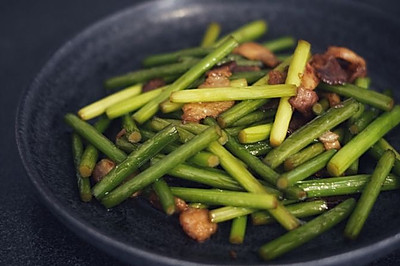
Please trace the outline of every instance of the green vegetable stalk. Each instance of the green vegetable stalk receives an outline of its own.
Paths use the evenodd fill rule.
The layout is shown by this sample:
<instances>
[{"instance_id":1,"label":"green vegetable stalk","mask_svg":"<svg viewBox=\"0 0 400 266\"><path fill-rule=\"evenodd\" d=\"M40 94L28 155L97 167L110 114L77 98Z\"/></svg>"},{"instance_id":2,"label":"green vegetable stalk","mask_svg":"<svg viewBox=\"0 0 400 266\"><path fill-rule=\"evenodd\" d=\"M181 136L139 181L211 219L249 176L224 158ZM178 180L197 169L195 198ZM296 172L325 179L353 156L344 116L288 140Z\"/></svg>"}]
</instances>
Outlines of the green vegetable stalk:
<instances>
[{"instance_id":1,"label":"green vegetable stalk","mask_svg":"<svg viewBox=\"0 0 400 266\"><path fill-rule=\"evenodd\" d=\"M136 150L129 155L124 161L119 164L114 168L98 183L94 186L93 191L93 195L98 199L102 199L107 193L111 191L119 185L130 175L134 172L147 161L155 155L159 153L165 146L174 141L178 139L178 134L176 128L171 125L158 133L152 138L148 140L144 143Z\"/></svg>"},{"instance_id":2,"label":"green vegetable stalk","mask_svg":"<svg viewBox=\"0 0 400 266\"><path fill-rule=\"evenodd\" d=\"M318 116L288 137L281 145L275 148L264 157L264 162L271 167L275 168L281 164L290 156L298 152L324 133L350 118L359 108L359 103L352 99L348 99L341 104L340 108L331 108L326 112L320 116Z\"/></svg>"},{"instance_id":3,"label":"green vegetable stalk","mask_svg":"<svg viewBox=\"0 0 400 266\"><path fill-rule=\"evenodd\" d=\"M76 174L77 182L80 198L83 202L87 202L91 201L92 197L91 191L90 180L87 178L83 178L80 174L78 170L79 165L83 152L83 147L81 139L78 134L74 133L72 135L72 151L75 168Z\"/></svg>"},{"instance_id":4,"label":"green vegetable stalk","mask_svg":"<svg viewBox=\"0 0 400 266\"><path fill-rule=\"evenodd\" d=\"M345 229L344 234L347 238L353 239L357 238L377 198L380 192L383 183L387 176L390 172L393 166L395 158L394 152L388 149L382 156L377 165L368 183L365 187L359 200L357 203L355 208L349 219Z\"/></svg>"},{"instance_id":5,"label":"green vegetable stalk","mask_svg":"<svg viewBox=\"0 0 400 266\"><path fill-rule=\"evenodd\" d=\"M141 124L151 118L157 111L159 107L159 104L168 99L168 98L172 92L185 89L194 81L211 68L221 59L233 50L238 44L236 40L232 38L228 38L224 43L219 46L212 52L205 57L187 71L179 78L167 88L162 91L159 95L154 98L140 109L133 115L134 119Z\"/></svg>"},{"instance_id":6,"label":"green vegetable stalk","mask_svg":"<svg viewBox=\"0 0 400 266\"><path fill-rule=\"evenodd\" d=\"M153 188L159 199L164 211L167 215L171 215L175 213L176 206L175 205L175 200L173 195L168 185L165 181L164 179L157 179L153 184Z\"/></svg>"},{"instance_id":7,"label":"green vegetable stalk","mask_svg":"<svg viewBox=\"0 0 400 266\"><path fill-rule=\"evenodd\" d=\"M214 127L211 127L206 130L178 148L178 149L169 154L161 161L151 166L130 180L112 191L104 197L101 201L106 208L110 208L115 206L127 199L129 196L150 184L165 174L171 169L182 163L189 158L206 147L212 142L219 138L218 128Z\"/></svg>"},{"instance_id":8,"label":"green vegetable stalk","mask_svg":"<svg viewBox=\"0 0 400 266\"><path fill-rule=\"evenodd\" d=\"M309 241L331 228L349 216L355 205L355 200L351 198L341 203L334 208L324 213L296 229L287 233L284 235L262 246L259 250L259 255L265 260L270 260L280 256Z\"/></svg>"},{"instance_id":9,"label":"green vegetable stalk","mask_svg":"<svg viewBox=\"0 0 400 266\"><path fill-rule=\"evenodd\" d=\"M98 149L94 146L92 144L88 144L83 152L80 162L79 167L79 171L82 177L90 177L95 167L98 157ZM101 117L94 125L94 127L99 133L103 133L108 127L111 121L105 117Z\"/></svg>"},{"instance_id":10,"label":"green vegetable stalk","mask_svg":"<svg viewBox=\"0 0 400 266\"><path fill-rule=\"evenodd\" d=\"M389 131L397 125L400 121L400 106L395 106L390 112L386 112L381 115L376 119L361 132L353 138L334 155L327 165L327 169L331 175L336 176L340 175L350 166L352 162L358 158Z\"/></svg>"},{"instance_id":11,"label":"green vegetable stalk","mask_svg":"<svg viewBox=\"0 0 400 266\"><path fill-rule=\"evenodd\" d=\"M69 113L64 116L65 122L75 130L80 136L84 138L95 147L112 160L118 163L122 162L126 158L126 154L115 146L110 140L100 133L92 126L86 122L80 119L74 114Z\"/></svg>"},{"instance_id":12,"label":"green vegetable stalk","mask_svg":"<svg viewBox=\"0 0 400 266\"><path fill-rule=\"evenodd\" d=\"M229 238L229 242L232 244L242 244L244 241L245 234L247 225L247 216L241 216L232 220L231 229Z\"/></svg>"}]
</instances>

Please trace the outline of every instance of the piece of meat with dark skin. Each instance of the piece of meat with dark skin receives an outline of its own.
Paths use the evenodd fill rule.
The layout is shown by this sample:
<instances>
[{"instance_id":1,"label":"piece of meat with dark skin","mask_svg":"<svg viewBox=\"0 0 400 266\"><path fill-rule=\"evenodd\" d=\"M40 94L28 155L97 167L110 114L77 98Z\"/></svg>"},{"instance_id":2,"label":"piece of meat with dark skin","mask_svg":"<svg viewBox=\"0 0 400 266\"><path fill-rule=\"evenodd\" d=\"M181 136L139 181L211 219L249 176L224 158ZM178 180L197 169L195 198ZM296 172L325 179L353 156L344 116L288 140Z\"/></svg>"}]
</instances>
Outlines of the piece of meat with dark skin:
<instances>
[{"instance_id":1,"label":"piece of meat with dark skin","mask_svg":"<svg viewBox=\"0 0 400 266\"><path fill-rule=\"evenodd\" d=\"M221 113L228 109L234 105L234 101L223 101L219 102L202 102L190 103L184 104L182 108L183 112L182 118L183 122L194 122L198 123L200 120L210 116L211 117L215 118ZM230 83L229 78L232 74L228 65L226 65L221 67L213 69L207 73L207 77L204 83L200 85L198 89L204 88L223 87L229 87Z\"/></svg>"},{"instance_id":2,"label":"piece of meat with dark skin","mask_svg":"<svg viewBox=\"0 0 400 266\"><path fill-rule=\"evenodd\" d=\"M166 85L165 80L161 78L154 78L145 83L142 88L142 92L145 92L153 90L161 87Z\"/></svg>"},{"instance_id":3,"label":"piece of meat with dark skin","mask_svg":"<svg viewBox=\"0 0 400 266\"><path fill-rule=\"evenodd\" d=\"M336 58L341 59L348 62L350 64L347 66L348 82L353 82L356 78L361 77L365 77L367 73L367 69L366 62L363 58L353 51L345 47L329 46L326 52L326 53L335 57Z\"/></svg>"},{"instance_id":4,"label":"piece of meat with dark skin","mask_svg":"<svg viewBox=\"0 0 400 266\"><path fill-rule=\"evenodd\" d=\"M93 180L97 183L103 179L105 175L106 175L115 167L115 163L112 161L108 159L101 159L96 165L93 171L92 176Z\"/></svg>"},{"instance_id":5,"label":"piece of meat with dark skin","mask_svg":"<svg viewBox=\"0 0 400 266\"><path fill-rule=\"evenodd\" d=\"M284 84L287 76L287 72L285 71L283 72L275 70L271 70L268 74L268 84L271 85Z\"/></svg>"},{"instance_id":6,"label":"piece of meat with dark skin","mask_svg":"<svg viewBox=\"0 0 400 266\"><path fill-rule=\"evenodd\" d=\"M179 219L181 225L185 233L195 240L199 242L203 242L209 238L215 233L218 227L216 223L211 223L209 216L209 211L206 209L191 208L189 207L180 214Z\"/></svg>"},{"instance_id":7,"label":"piece of meat with dark skin","mask_svg":"<svg viewBox=\"0 0 400 266\"><path fill-rule=\"evenodd\" d=\"M293 108L294 108L305 116L308 117L312 115L312 107L318 100L319 99L317 94L315 91L303 88L304 87L299 87L297 90L297 95L290 98L289 101Z\"/></svg>"},{"instance_id":8,"label":"piece of meat with dark skin","mask_svg":"<svg viewBox=\"0 0 400 266\"><path fill-rule=\"evenodd\" d=\"M353 51L349 49L344 47L330 46L324 54L315 54L311 61L312 66L316 69L317 76L326 83L333 85L340 84L349 83L353 82L356 78L361 77L365 77L367 73L367 68L365 60L360 56Z\"/></svg>"},{"instance_id":9,"label":"piece of meat with dark skin","mask_svg":"<svg viewBox=\"0 0 400 266\"><path fill-rule=\"evenodd\" d=\"M315 69L317 75L322 81L331 85L344 84L348 78L347 73L341 66L334 56L325 54L315 54L312 59L311 64Z\"/></svg>"},{"instance_id":10,"label":"piece of meat with dark skin","mask_svg":"<svg viewBox=\"0 0 400 266\"><path fill-rule=\"evenodd\" d=\"M260 44L253 42L248 42L240 45L234 49L232 53L241 55L242 56L248 59L253 60L258 60L262 62L267 66L272 68L276 66L279 62L278 58L267 48L263 46Z\"/></svg>"}]
</instances>

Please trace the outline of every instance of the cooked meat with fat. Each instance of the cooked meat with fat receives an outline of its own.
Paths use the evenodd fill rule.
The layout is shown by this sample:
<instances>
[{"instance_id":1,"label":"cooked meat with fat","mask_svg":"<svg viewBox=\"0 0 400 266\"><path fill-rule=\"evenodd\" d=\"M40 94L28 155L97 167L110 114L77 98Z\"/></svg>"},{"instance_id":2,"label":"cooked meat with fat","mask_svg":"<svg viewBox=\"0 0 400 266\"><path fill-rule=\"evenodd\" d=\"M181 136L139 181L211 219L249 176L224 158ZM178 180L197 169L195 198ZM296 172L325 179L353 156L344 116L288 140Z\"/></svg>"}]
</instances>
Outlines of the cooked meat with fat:
<instances>
[{"instance_id":1,"label":"cooked meat with fat","mask_svg":"<svg viewBox=\"0 0 400 266\"><path fill-rule=\"evenodd\" d=\"M166 85L164 79L160 78L155 78L150 80L143 85L142 92L145 92L153 90L161 87Z\"/></svg>"},{"instance_id":2,"label":"cooked meat with fat","mask_svg":"<svg viewBox=\"0 0 400 266\"><path fill-rule=\"evenodd\" d=\"M174 197L174 198L176 209L177 212L180 213L184 211L188 208L188 206L185 201L177 197Z\"/></svg>"},{"instance_id":3,"label":"cooked meat with fat","mask_svg":"<svg viewBox=\"0 0 400 266\"><path fill-rule=\"evenodd\" d=\"M230 69L230 65L223 65L223 66L216 68L213 69L207 72L207 77L204 83L199 86L199 88L205 88L222 87L226 87L230 85L230 81L229 78L232 74L231 70Z\"/></svg>"},{"instance_id":4,"label":"cooked meat with fat","mask_svg":"<svg viewBox=\"0 0 400 266\"><path fill-rule=\"evenodd\" d=\"M318 85L320 81L316 73L316 71L314 67L309 63L307 63L301 81L300 87L302 87L305 89L310 90L314 90Z\"/></svg>"},{"instance_id":5,"label":"cooked meat with fat","mask_svg":"<svg viewBox=\"0 0 400 266\"><path fill-rule=\"evenodd\" d=\"M321 95L327 99L329 103L329 105L330 107L334 107L340 104L341 102L341 100L340 96L336 93L332 93L328 92L330 93L321 93Z\"/></svg>"},{"instance_id":6,"label":"cooked meat with fat","mask_svg":"<svg viewBox=\"0 0 400 266\"><path fill-rule=\"evenodd\" d=\"M220 102L207 102L191 103L185 104L182 108L183 112L182 119L185 122L194 122L198 123L202 119L207 117L211 117L215 118L221 113L225 111L234 105L234 101L224 101Z\"/></svg>"},{"instance_id":7,"label":"cooked meat with fat","mask_svg":"<svg viewBox=\"0 0 400 266\"><path fill-rule=\"evenodd\" d=\"M315 91L301 87L298 87L297 91L297 95L290 98L289 101L293 108L294 108L305 116L310 116L312 113L312 107L318 100L319 99L317 94Z\"/></svg>"},{"instance_id":8,"label":"cooked meat with fat","mask_svg":"<svg viewBox=\"0 0 400 266\"><path fill-rule=\"evenodd\" d=\"M271 85L284 84L287 76L287 72L285 71L283 72L275 70L271 70L268 74L268 84Z\"/></svg>"},{"instance_id":9,"label":"cooked meat with fat","mask_svg":"<svg viewBox=\"0 0 400 266\"><path fill-rule=\"evenodd\" d=\"M203 242L209 238L216 232L217 228L217 224L210 221L209 215L209 211L206 209L188 208L180 214L179 219L181 225L185 233L195 240L199 242Z\"/></svg>"},{"instance_id":10,"label":"cooked meat with fat","mask_svg":"<svg viewBox=\"0 0 400 266\"><path fill-rule=\"evenodd\" d=\"M330 46L327 50L326 54L332 55L336 58L341 59L348 62L349 64L347 68L348 78L348 82L353 82L356 78L361 77L365 77L367 73L367 70L366 61L360 56L353 51L345 47Z\"/></svg>"},{"instance_id":11,"label":"cooked meat with fat","mask_svg":"<svg viewBox=\"0 0 400 266\"><path fill-rule=\"evenodd\" d=\"M339 150L341 147L339 140L339 135L333 132L329 131L328 131L319 137L319 141L324 144L325 149L327 150L334 149Z\"/></svg>"},{"instance_id":12,"label":"cooked meat with fat","mask_svg":"<svg viewBox=\"0 0 400 266\"><path fill-rule=\"evenodd\" d=\"M182 119L185 122L198 122L203 119L209 116L215 118L221 113L228 109L234 105L234 101L224 101L220 102L206 102L190 103L184 104L182 108L183 112ZM228 87L230 84L229 78L232 74L230 70L229 66L223 66L212 70L207 73L207 77L204 83L200 85L198 89L204 88L223 87Z\"/></svg>"},{"instance_id":13,"label":"cooked meat with fat","mask_svg":"<svg viewBox=\"0 0 400 266\"><path fill-rule=\"evenodd\" d=\"M257 43L253 42L248 42L240 45L233 50L233 54L238 54L242 56L251 60L259 60L263 62L266 66L271 67L275 67L279 62L278 58L267 48Z\"/></svg>"},{"instance_id":14,"label":"cooked meat with fat","mask_svg":"<svg viewBox=\"0 0 400 266\"><path fill-rule=\"evenodd\" d=\"M348 82L352 82L358 77L365 77L367 73L367 69L365 60L360 56L353 51L344 47L330 46L324 54L316 54L312 57L311 64L315 69L318 77L323 81L327 83L332 85L339 84L343 84Z\"/></svg>"},{"instance_id":15,"label":"cooked meat with fat","mask_svg":"<svg viewBox=\"0 0 400 266\"><path fill-rule=\"evenodd\" d=\"M101 159L96 165L93 171L92 176L93 179L96 183L102 180L104 176L108 174L115 166L115 163L112 161L108 159Z\"/></svg>"},{"instance_id":16,"label":"cooked meat with fat","mask_svg":"<svg viewBox=\"0 0 400 266\"><path fill-rule=\"evenodd\" d=\"M346 72L340 65L336 58L331 55L323 54L315 54L312 58L311 64L316 71L318 77L324 82L333 85L346 83L348 77Z\"/></svg>"}]
</instances>

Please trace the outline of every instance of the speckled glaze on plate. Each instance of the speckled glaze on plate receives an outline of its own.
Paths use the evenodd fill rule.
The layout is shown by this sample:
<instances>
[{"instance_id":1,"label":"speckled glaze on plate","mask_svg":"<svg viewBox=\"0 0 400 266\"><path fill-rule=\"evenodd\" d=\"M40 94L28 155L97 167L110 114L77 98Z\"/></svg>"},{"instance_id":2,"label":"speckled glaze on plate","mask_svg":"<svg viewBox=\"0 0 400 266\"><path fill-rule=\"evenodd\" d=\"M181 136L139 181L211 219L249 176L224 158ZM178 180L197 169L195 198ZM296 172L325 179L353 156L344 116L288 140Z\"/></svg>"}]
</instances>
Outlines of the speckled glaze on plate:
<instances>
[{"instance_id":1,"label":"speckled glaze on plate","mask_svg":"<svg viewBox=\"0 0 400 266\"><path fill-rule=\"evenodd\" d=\"M152 263L172 265L205 264L266 264L257 257L258 247L285 232L277 225L259 227L249 226L244 245L239 246L228 244L229 223L220 226L218 233L205 243L199 244L191 240L182 233L176 217L168 217L151 207L143 200L129 200L109 212L96 202L87 204L79 202L70 150L70 131L63 121L63 114L72 112L103 95L102 83L104 79L139 67L141 60L147 55L198 45L207 24L212 21L221 22L225 33L255 18L269 21L269 31L265 39L288 35L310 41L314 51L322 51L329 45L343 45L355 50L367 60L374 89L396 89L400 56L394 49L399 46L400 22L366 6L339 1L296 0L274 1L200 1L190 0L151 2L124 10L93 25L71 40L58 50L26 90L18 111L16 134L20 154L27 172L43 201L58 218L85 240L121 260L135 264ZM330 264L365 263L389 252L400 246L400 216L398 212L400 192L386 192L381 195L359 239L354 242L345 241L342 236L343 224L269 264L324 265ZM398 146L397 132L390 133L388 140ZM238 254L235 260L230 257L231 250ZM397 101L400 94L394 91Z\"/></svg>"}]
</instances>

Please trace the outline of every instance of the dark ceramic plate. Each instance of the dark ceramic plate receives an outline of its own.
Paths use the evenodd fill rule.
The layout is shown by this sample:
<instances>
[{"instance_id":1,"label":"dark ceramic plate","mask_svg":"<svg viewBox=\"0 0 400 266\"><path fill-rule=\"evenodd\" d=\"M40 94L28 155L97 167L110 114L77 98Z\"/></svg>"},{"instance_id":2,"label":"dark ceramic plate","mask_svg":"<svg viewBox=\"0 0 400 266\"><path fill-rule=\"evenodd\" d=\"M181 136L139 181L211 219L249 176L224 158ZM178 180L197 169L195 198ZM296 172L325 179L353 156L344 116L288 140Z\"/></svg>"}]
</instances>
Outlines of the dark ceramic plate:
<instances>
[{"instance_id":1,"label":"dark ceramic plate","mask_svg":"<svg viewBox=\"0 0 400 266\"><path fill-rule=\"evenodd\" d=\"M207 24L212 21L220 22L226 32L249 21L262 18L269 22L268 39L286 35L290 35L310 41L314 51L322 51L329 45L342 45L353 49L366 58L375 89L397 88L400 54L395 51L400 45L399 36L400 24L384 14L365 6L348 3L344 1L203 1L188 0L152 2L122 11L92 26L64 45L49 61L26 91L19 108L17 123L17 138L19 150L26 169L34 185L46 204L57 217L80 236L113 256L132 263L154 262L171 265L194 263L217 264L263 264L257 255L257 250L260 245L282 234L284 230L277 225L265 227L249 227L244 245L238 246L228 244L229 224L221 226L219 232L208 241L202 244L195 243L183 234L175 217L167 217L141 200L130 200L108 212L96 202L88 204L81 203L78 199L74 172L70 149L70 131L63 122L63 114L74 111L103 95L102 82L108 77L140 67L140 60L147 55L198 45ZM400 216L398 212L400 192L382 193L359 239L354 242L347 242L342 238L343 224L273 262L277 264L341 264L345 262L366 262L383 255L400 245ZM394 132L388 137L390 142L398 144ZM230 255L231 250L237 252L237 259L233 260ZM395 90L395 95L398 100L400 94Z\"/></svg>"}]
</instances>

